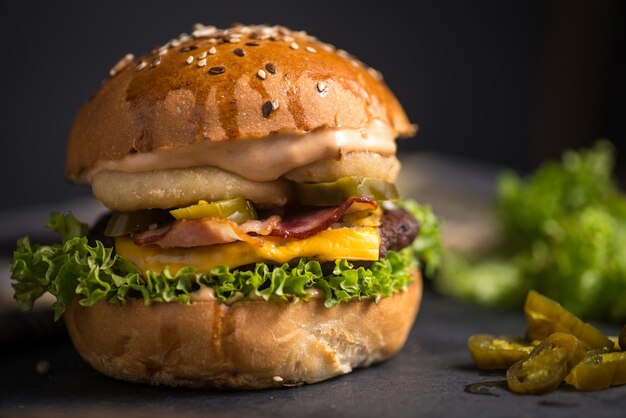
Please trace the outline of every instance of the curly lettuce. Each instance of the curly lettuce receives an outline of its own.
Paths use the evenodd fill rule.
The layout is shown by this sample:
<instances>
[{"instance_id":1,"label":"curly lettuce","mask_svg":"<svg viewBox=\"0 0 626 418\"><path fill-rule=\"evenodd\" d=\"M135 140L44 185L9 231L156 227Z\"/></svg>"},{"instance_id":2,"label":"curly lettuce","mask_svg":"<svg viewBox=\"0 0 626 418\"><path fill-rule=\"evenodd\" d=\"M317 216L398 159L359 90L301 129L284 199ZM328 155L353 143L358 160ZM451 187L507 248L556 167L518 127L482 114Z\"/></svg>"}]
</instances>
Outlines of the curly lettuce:
<instances>
[{"instance_id":1,"label":"curly lettuce","mask_svg":"<svg viewBox=\"0 0 626 418\"><path fill-rule=\"evenodd\" d=\"M184 303L192 303L192 293L204 287L212 289L218 300L227 303L253 296L264 299L277 298L294 302L311 299L315 293L313 288L323 291L325 307L331 308L341 302L371 298L377 301L407 287L413 281L409 271L423 260L429 263L429 269L434 269L440 258L439 222L429 209L410 202L410 210L420 222L422 233L413 246L400 251L389 251L386 257L372 263L368 268L358 267L346 260L336 260L332 273L324 272L320 263L313 260L300 259L296 264L270 265L260 262L251 269L233 270L226 266L218 266L207 272L199 272L193 266L186 267L173 274L166 268L160 272L142 272L131 262L115 254L112 248L108 248L98 241L92 247L86 237L87 227L71 215L53 213L47 226L60 234L63 243L51 245L31 244L27 237L20 239L14 252L11 268L15 298L22 309L30 310L35 300L48 291L57 299L52 306L57 320L73 298L78 296L80 305L88 307L100 301L122 304L131 298L142 299L145 303L178 301Z\"/></svg>"},{"instance_id":2,"label":"curly lettuce","mask_svg":"<svg viewBox=\"0 0 626 418\"><path fill-rule=\"evenodd\" d=\"M503 234L503 245L488 254L470 258L459 254L446 254L443 271L436 283L443 293L491 306L514 306L521 305L528 290L534 289L556 300L578 316L597 319L622 320L626 319L626 197L620 192L612 175L614 164L613 148L607 141L600 141L592 149L566 152L560 162L547 162L525 180L512 173L505 173L499 178L497 212Z\"/></svg>"}]
</instances>

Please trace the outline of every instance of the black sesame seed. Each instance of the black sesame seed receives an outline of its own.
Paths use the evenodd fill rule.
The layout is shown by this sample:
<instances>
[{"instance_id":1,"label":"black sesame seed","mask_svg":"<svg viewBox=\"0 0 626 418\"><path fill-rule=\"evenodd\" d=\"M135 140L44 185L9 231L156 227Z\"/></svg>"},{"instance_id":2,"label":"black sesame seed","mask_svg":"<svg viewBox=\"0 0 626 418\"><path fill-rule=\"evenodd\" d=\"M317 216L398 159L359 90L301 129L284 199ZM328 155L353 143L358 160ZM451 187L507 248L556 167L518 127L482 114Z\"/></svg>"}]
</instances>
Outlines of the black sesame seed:
<instances>
[{"instance_id":1,"label":"black sesame seed","mask_svg":"<svg viewBox=\"0 0 626 418\"><path fill-rule=\"evenodd\" d=\"M214 66L209 69L208 74L212 75L216 75L224 73L226 71L225 67L221 66Z\"/></svg>"},{"instance_id":2,"label":"black sesame seed","mask_svg":"<svg viewBox=\"0 0 626 418\"><path fill-rule=\"evenodd\" d=\"M272 74L276 74L277 70L276 65L270 62L265 65L266 70L270 73Z\"/></svg>"},{"instance_id":3,"label":"black sesame seed","mask_svg":"<svg viewBox=\"0 0 626 418\"><path fill-rule=\"evenodd\" d=\"M179 52L186 52L197 49L199 47L196 45L189 45L184 47L180 49L179 48Z\"/></svg>"},{"instance_id":4,"label":"black sesame seed","mask_svg":"<svg viewBox=\"0 0 626 418\"><path fill-rule=\"evenodd\" d=\"M256 46L260 46L260 44L256 42L246 42L245 44L246 46L250 46L254 47Z\"/></svg>"},{"instance_id":5,"label":"black sesame seed","mask_svg":"<svg viewBox=\"0 0 626 418\"><path fill-rule=\"evenodd\" d=\"M266 101L262 106L262 113L265 118L267 118L270 116L274 109L271 101Z\"/></svg>"},{"instance_id":6,"label":"black sesame seed","mask_svg":"<svg viewBox=\"0 0 626 418\"><path fill-rule=\"evenodd\" d=\"M244 50L240 48L237 48L233 50L233 52L236 56L241 57L245 56L245 54L246 54Z\"/></svg>"}]
</instances>

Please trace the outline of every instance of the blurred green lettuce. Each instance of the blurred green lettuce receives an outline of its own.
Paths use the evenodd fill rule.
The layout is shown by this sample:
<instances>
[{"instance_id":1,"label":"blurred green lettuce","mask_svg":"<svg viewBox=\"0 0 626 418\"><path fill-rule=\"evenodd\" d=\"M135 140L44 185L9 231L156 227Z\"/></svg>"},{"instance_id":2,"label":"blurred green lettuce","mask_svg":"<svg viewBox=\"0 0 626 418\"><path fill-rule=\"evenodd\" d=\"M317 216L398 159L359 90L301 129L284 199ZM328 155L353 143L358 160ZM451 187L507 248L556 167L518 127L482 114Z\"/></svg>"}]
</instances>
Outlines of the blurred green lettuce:
<instances>
[{"instance_id":1,"label":"blurred green lettuce","mask_svg":"<svg viewBox=\"0 0 626 418\"><path fill-rule=\"evenodd\" d=\"M547 162L525 180L510 172L502 173L498 182L497 214L503 234L501 246L486 256L470 257L458 254L446 254L442 273L437 281L438 288L444 293L491 306L519 306L530 288L557 300L574 313L582 317L617 321L626 319L626 197L620 192L612 175L614 164L614 150L608 141L599 141L590 149L566 152L560 162Z\"/></svg>"}]
</instances>

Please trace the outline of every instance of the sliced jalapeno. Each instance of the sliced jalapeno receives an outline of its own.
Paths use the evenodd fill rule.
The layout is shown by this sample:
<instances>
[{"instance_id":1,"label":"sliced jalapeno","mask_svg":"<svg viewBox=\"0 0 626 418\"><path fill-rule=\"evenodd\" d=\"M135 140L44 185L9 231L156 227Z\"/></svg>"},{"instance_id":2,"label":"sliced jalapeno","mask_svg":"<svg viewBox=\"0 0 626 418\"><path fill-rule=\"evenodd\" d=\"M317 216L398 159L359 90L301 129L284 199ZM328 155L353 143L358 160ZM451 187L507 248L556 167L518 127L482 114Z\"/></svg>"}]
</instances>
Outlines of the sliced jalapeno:
<instances>
[{"instance_id":1,"label":"sliced jalapeno","mask_svg":"<svg viewBox=\"0 0 626 418\"><path fill-rule=\"evenodd\" d=\"M626 384L626 352L612 352L606 349L590 350L582 362L572 369L570 373L566 378L567 383L574 386L578 389L588 391L605 389L609 387Z\"/></svg>"},{"instance_id":2,"label":"sliced jalapeno","mask_svg":"<svg viewBox=\"0 0 626 418\"><path fill-rule=\"evenodd\" d=\"M609 340L613 343L613 349L619 349L620 345L619 344L619 337L617 336L608 336Z\"/></svg>"},{"instance_id":3,"label":"sliced jalapeno","mask_svg":"<svg viewBox=\"0 0 626 418\"><path fill-rule=\"evenodd\" d=\"M167 211L156 209L150 209L126 213L118 212L113 213L108 223L104 233L106 236L115 237L127 235L139 230L144 230L149 229L150 225L157 224L157 225L169 222L173 220L172 216Z\"/></svg>"},{"instance_id":4,"label":"sliced jalapeno","mask_svg":"<svg viewBox=\"0 0 626 418\"><path fill-rule=\"evenodd\" d=\"M496 336L484 334L480 334L471 336L468 341L468 347L476 365L479 369L488 370L507 369L516 362L527 358L535 346L519 338L506 336Z\"/></svg>"},{"instance_id":5,"label":"sliced jalapeno","mask_svg":"<svg viewBox=\"0 0 626 418\"><path fill-rule=\"evenodd\" d=\"M230 199L212 202L207 202L201 199L197 204L169 211L175 219L198 219L208 217L212 217L227 218L240 224L249 220L257 219L257 215L255 209L248 200L241 198Z\"/></svg>"},{"instance_id":6,"label":"sliced jalapeno","mask_svg":"<svg viewBox=\"0 0 626 418\"><path fill-rule=\"evenodd\" d=\"M570 372L585 356L586 350L585 344L572 335L564 333L554 333L547 338L534 348L527 359L516 362L507 371L507 382L510 390L517 393L543 393L551 391L559 387Z\"/></svg>"},{"instance_id":7,"label":"sliced jalapeno","mask_svg":"<svg viewBox=\"0 0 626 418\"><path fill-rule=\"evenodd\" d=\"M606 347L613 348L613 342L595 327L582 321L564 308L557 302L540 294L532 289L528 294L524 309L528 324L526 335L527 340L541 340L556 332L562 332L572 334L587 345L589 349Z\"/></svg>"},{"instance_id":8,"label":"sliced jalapeno","mask_svg":"<svg viewBox=\"0 0 626 418\"><path fill-rule=\"evenodd\" d=\"M367 197L381 201L398 199L398 193L394 184L381 179L374 178L352 177L343 177L333 182L317 183L296 183L296 188L299 200L301 204L311 206L333 206L340 205L345 202L348 198L355 196L360 196Z\"/></svg>"}]
</instances>

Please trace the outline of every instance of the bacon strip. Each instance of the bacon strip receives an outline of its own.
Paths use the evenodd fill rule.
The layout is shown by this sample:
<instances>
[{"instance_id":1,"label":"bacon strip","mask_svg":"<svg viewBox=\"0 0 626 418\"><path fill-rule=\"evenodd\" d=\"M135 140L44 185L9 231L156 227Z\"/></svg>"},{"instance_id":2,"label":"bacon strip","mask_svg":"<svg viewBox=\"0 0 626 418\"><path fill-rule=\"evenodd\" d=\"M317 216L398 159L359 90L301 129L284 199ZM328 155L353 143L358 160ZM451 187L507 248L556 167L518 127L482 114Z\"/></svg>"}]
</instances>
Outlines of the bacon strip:
<instances>
[{"instance_id":1,"label":"bacon strip","mask_svg":"<svg viewBox=\"0 0 626 418\"><path fill-rule=\"evenodd\" d=\"M301 239L307 238L327 229L345 215L351 212L376 209L377 205L374 200L364 197L351 197L339 207L327 208L302 214L283 221L280 217L274 216L262 221L255 220L246 222L240 225L230 220L223 218L206 218L191 220L178 220L170 225L155 229L133 234L132 239L138 245L154 244L164 248L181 247L185 248L242 241L253 243L260 243L254 235Z\"/></svg>"},{"instance_id":2,"label":"bacon strip","mask_svg":"<svg viewBox=\"0 0 626 418\"><path fill-rule=\"evenodd\" d=\"M174 224L168 224L155 229L150 229L137 233L133 233L131 236L136 245L144 245L151 244L157 242L163 238L170 230Z\"/></svg>"},{"instance_id":3,"label":"bacon strip","mask_svg":"<svg viewBox=\"0 0 626 418\"><path fill-rule=\"evenodd\" d=\"M377 203L370 198L364 197L351 197L338 207L329 208L306 213L281 222L271 231L270 235L286 238L304 239L312 236L328 228L346 214L353 212L365 210L372 210L377 208Z\"/></svg>"}]
</instances>

